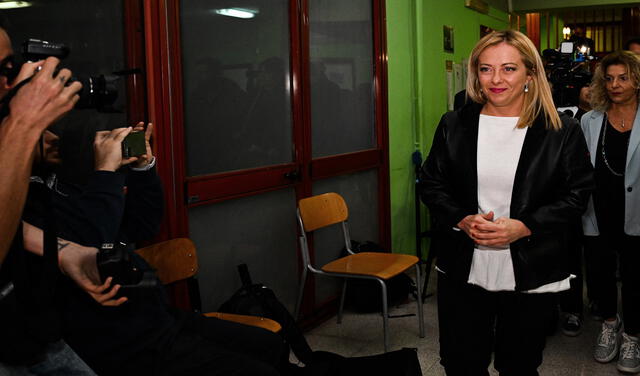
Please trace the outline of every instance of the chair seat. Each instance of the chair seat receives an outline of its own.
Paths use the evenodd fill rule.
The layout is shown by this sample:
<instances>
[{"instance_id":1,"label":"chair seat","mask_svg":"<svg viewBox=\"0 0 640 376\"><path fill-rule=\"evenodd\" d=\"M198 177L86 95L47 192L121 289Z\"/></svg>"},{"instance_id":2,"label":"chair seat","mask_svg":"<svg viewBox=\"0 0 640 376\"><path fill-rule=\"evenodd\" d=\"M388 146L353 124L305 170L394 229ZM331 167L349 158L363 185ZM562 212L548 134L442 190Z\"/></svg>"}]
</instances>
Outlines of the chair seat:
<instances>
[{"instance_id":1,"label":"chair seat","mask_svg":"<svg viewBox=\"0 0 640 376\"><path fill-rule=\"evenodd\" d=\"M370 252L362 252L337 259L325 265L321 268L324 272L331 273L336 273L374 276L386 280L399 274L416 264L419 260L416 256L401 254Z\"/></svg>"},{"instance_id":2,"label":"chair seat","mask_svg":"<svg viewBox=\"0 0 640 376\"><path fill-rule=\"evenodd\" d=\"M231 321L247 325L253 326L260 327L275 333L279 332L281 329L281 325L277 322L273 320L267 318L255 316L251 316L218 312L209 312L204 314L204 316L218 318L224 320Z\"/></svg>"}]
</instances>

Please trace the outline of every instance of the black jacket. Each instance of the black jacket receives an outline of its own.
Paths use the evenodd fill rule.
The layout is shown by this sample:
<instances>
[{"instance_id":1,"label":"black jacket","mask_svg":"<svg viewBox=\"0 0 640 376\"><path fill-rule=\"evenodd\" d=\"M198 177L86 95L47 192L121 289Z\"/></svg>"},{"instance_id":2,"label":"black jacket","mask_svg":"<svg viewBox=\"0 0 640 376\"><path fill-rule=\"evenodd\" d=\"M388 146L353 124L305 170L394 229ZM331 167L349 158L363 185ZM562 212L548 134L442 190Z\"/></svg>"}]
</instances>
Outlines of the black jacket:
<instances>
[{"instance_id":1,"label":"black jacket","mask_svg":"<svg viewBox=\"0 0 640 376\"><path fill-rule=\"evenodd\" d=\"M511 218L521 220L531 231L533 235L518 240L510 245L517 291L534 289L545 284L561 280L569 276L566 266L567 242L567 230L570 224L575 222L585 210L588 198L593 188L593 173L585 140L580 128L575 120L565 115L561 115L563 126L559 131L546 129L544 117L538 118L527 130L515 176L510 209ZM474 246L473 242L464 232L452 230L465 216L478 213L477 188L477 147L479 116L482 105L471 103L457 111L446 113L442 118L436 130L431 151L421 170L421 198L429 208L436 229L432 247L438 258L438 267L451 278L466 282L470 271Z\"/></svg>"}]
</instances>

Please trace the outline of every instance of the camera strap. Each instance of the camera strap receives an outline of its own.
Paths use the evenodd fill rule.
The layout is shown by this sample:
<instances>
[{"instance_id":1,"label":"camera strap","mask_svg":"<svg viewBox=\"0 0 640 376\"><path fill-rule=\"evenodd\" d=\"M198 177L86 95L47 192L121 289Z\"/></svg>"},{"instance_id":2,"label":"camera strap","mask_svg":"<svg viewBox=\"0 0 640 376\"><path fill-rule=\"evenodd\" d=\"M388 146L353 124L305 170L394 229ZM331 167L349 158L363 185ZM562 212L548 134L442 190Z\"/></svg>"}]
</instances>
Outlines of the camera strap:
<instances>
[{"instance_id":1,"label":"camera strap","mask_svg":"<svg viewBox=\"0 0 640 376\"><path fill-rule=\"evenodd\" d=\"M43 270L42 277L40 281L41 284L38 290L44 302L49 301L49 303L53 303L58 276L60 274L58 266L58 249L57 234L58 234L55 217L55 212L52 197L54 192L44 184L38 185L41 189L41 198L44 204L43 241Z\"/></svg>"}]
</instances>

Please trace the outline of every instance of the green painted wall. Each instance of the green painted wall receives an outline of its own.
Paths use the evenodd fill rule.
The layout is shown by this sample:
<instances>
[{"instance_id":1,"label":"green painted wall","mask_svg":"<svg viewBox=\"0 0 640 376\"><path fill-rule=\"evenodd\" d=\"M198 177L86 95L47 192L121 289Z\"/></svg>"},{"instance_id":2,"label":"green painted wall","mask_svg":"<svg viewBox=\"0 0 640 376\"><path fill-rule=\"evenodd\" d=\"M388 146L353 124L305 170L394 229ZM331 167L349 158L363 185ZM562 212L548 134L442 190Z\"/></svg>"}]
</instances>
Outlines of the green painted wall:
<instances>
[{"instance_id":1,"label":"green painted wall","mask_svg":"<svg viewBox=\"0 0 640 376\"><path fill-rule=\"evenodd\" d=\"M509 28L508 14L491 8L489 14L485 15L464 7L464 1L410 0L386 0L387 25L389 126L392 242L394 251L411 253L415 252L415 238L414 173L411 156L418 149L426 158L438 120L447 109L447 88L445 64L446 60L452 60L459 63L466 58L479 38L480 24L496 29ZM443 25L454 27L454 53L443 52Z\"/></svg>"},{"instance_id":2,"label":"green painted wall","mask_svg":"<svg viewBox=\"0 0 640 376\"><path fill-rule=\"evenodd\" d=\"M541 13L540 22L540 50L541 52L548 48L555 49L559 47L559 43L563 40L562 30L564 26L564 20L557 15L550 14L549 17L550 24L549 27L549 42L547 45L547 16L545 13ZM556 21L557 23L557 30L556 27Z\"/></svg>"}]
</instances>

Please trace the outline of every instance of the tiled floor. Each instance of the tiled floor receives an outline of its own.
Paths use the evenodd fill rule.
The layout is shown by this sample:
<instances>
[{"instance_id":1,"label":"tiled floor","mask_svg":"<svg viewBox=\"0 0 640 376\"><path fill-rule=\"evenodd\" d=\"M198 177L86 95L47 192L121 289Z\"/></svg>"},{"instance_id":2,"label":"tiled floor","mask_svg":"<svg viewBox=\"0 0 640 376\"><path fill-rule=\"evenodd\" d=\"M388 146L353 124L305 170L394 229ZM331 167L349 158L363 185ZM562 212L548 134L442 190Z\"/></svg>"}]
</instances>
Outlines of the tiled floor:
<instances>
[{"instance_id":1,"label":"tiled floor","mask_svg":"<svg viewBox=\"0 0 640 376\"><path fill-rule=\"evenodd\" d=\"M593 345L601 323L592 320L587 314L582 334L576 337L565 337L559 329L554 336L549 337L545 351L543 363L539 370L541 376L595 376L622 375L616 370L615 361L608 364L600 364L593 360L592 353ZM363 356L383 352L382 337L382 320L379 314L360 314L345 312L342 324L338 325L334 318L306 334L307 339L313 349L335 352L345 356ZM437 319L435 297L431 297L424 303L424 314L426 334L425 338L419 338L416 316L390 319L389 325L390 333L390 346L392 350L404 347L417 347L422 370L424 376L436 376L444 375L444 369L439 365ZM416 307L414 301L391 310L389 314L415 313ZM434 289L435 283L430 283L430 290ZM491 375L498 375L491 367Z\"/></svg>"}]
</instances>

